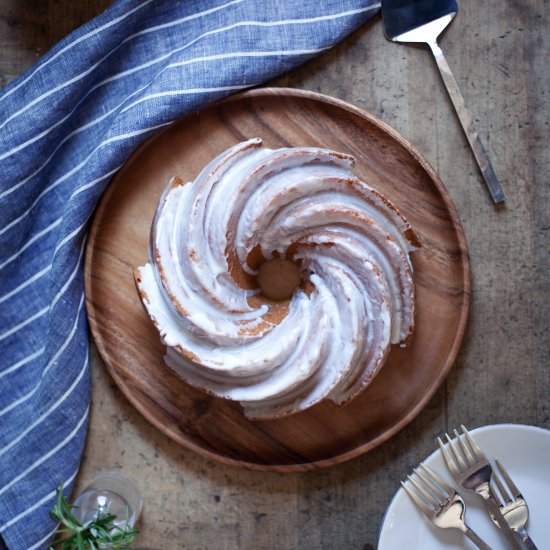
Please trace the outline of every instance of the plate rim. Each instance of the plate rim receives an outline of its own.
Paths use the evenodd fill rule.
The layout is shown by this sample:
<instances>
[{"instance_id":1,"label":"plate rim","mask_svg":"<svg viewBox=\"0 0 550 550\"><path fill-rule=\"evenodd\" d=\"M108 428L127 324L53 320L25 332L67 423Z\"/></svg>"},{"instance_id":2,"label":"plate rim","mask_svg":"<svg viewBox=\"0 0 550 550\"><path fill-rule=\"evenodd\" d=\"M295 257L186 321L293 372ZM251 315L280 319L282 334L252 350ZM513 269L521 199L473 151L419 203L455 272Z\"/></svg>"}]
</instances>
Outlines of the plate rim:
<instances>
[{"instance_id":1,"label":"plate rim","mask_svg":"<svg viewBox=\"0 0 550 550\"><path fill-rule=\"evenodd\" d=\"M250 470L289 473L317 470L343 463L363 455L390 439L413 420L426 406L443 382L455 362L464 338L471 306L471 265L468 246L463 227L453 202L442 180L429 163L410 142L394 129L374 115L341 99L308 90L282 87L261 87L234 94L206 106L199 112L238 102L265 97L296 98L315 101L335 107L364 119L390 137L409 152L427 174L434 185L449 215L461 250L463 287L461 313L451 347L444 363L428 389L405 415L390 428L378 436L348 451L315 461L289 464L262 464L231 458L211 451L197 445L171 429L145 410L140 401L136 399L125 381L109 363L109 355L99 334L98 324L91 312L92 278L92 254L99 231L97 220L101 219L115 188L114 183L141 152L173 126L190 117L197 116L197 111L177 118L169 125L137 147L111 179L96 208L90 225L84 263L84 287L87 316L93 339L102 360L118 388L135 409L158 430L180 445L210 460L227 465Z\"/></svg>"}]
</instances>

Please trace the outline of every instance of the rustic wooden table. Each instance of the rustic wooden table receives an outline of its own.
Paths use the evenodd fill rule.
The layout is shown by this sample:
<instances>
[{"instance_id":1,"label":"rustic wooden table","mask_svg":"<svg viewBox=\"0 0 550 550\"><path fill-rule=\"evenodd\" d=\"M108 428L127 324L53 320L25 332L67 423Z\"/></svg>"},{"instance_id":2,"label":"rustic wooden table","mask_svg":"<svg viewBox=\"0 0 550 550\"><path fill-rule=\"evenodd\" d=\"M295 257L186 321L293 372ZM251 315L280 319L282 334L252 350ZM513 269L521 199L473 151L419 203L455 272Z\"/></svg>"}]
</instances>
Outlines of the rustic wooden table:
<instances>
[{"instance_id":1,"label":"rustic wooden table","mask_svg":"<svg viewBox=\"0 0 550 550\"><path fill-rule=\"evenodd\" d=\"M550 152L550 73L546 56L550 48L550 4L547 0L461 2L460 13L441 42L509 200L503 210L493 208L430 54L424 47L409 47L385 42L379 17L324 55L272 84L308 89L341 98L377 115L407 137L436 169L449 191L463 224L470 251L473 276L473 294L470 321L458 360L444 384L417 418L388 442L351 462L311 474L274 474L239 470L208 461L176 445L151 426L121 395L92 346L92 410L89 434L77 490L99 470L120 468L139 480L146 501L137 548L172 549L375 548L383 514L404 475L434 449L434 437L462 422L471 428L492 423L524 423L550 428ZM0 0L0 85L6 85L64 35L108 6L108 0Z\"/></svg>"}]
</instances>

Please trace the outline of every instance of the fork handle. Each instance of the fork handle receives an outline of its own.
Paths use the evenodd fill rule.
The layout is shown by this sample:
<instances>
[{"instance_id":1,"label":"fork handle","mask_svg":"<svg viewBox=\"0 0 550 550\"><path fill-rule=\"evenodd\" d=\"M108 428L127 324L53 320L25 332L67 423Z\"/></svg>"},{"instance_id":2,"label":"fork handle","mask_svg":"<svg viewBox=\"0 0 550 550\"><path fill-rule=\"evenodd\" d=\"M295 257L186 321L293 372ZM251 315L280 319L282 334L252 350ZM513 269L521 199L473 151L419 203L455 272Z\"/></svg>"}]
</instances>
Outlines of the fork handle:
<instances>
[{"instance_id":1,"label":"fork handle","mask_svg":"<svg viewBox=\"0 0 550 550\"><path fill-rule=\"evenodd\" d=\"M538 548L537 547L529 536L527 532L524 528L522 528L517 531L519 535L523 541L525 545L528 550L538 550Z\"/></svg>"},{"instance_id":2,"label":"fork handle","mask_svg":"<svg viewBox=\"0 0 550 550\"><path fill-rule=\"evenodd\" d=\"M481 550L492 550L491 547L486 544L473 530L466 526L465 527L464 534Z\"/></svg>"},{"instance_id":3,"label":"fork handle","mask_svg":"<svg viewBox=\"0 0 550 550\"><path fill-rule=\"evenodd\" d=\"M435 41L428 43L434 56L439 70L471 148L489 191L492 199L495 204L503 203L505 200L505 196L485 149L473 124L471 116L467 108L457 83L439 45Z\"/></svg>"}]
</instances>

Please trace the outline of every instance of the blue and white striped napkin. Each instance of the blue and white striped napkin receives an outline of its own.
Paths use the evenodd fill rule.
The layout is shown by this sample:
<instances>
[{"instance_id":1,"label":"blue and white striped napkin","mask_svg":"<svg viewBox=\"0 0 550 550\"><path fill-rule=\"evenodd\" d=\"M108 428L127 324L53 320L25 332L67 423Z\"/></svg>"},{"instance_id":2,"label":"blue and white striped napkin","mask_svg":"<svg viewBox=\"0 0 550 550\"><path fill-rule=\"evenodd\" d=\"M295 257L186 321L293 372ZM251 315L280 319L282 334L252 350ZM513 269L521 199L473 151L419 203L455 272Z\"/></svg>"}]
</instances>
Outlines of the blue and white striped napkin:
<instances>
[{"instance_id":1,"label":"blue and white striped napkin","mask_svg":"<svg viewBox=\"0 0 550 550\"><path fill-rule=\"evenodd\" d=\"M97 202L111 178L140 143L173 120L236 91L262 83L301 64L329 48L378 12L379 0L171 0L120 0L98 17L71 34L49 51L39 62L0 93L0 534L9 550L47 548L56 525L49 515L57 485L63 480L70 492L76 477L85 439L90 399L88 337L83 292L82 264L87 224Z\"/></svg>"}]
</instances>

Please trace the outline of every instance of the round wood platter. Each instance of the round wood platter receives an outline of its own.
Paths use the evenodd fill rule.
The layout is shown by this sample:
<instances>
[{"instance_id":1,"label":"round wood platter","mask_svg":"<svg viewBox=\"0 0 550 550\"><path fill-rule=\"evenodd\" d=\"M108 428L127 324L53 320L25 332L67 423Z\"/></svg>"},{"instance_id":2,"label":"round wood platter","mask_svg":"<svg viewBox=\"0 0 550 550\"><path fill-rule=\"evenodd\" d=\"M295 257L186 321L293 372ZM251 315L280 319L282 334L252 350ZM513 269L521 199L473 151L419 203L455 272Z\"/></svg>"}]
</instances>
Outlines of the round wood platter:
<instances>
[{"instance_id":1,"label":"round wood platter","mask_svg":"<svg viewBox=\"0 0 550 550\"><path fill-rule=\"evenodd\" d=\"M470 302L470 267L464 234L451 200L436 173L405 139L373 116L347 103L311 92L277 88L264 88L241 93L176 122L140 147L112 181L99 206L92 223L85 262L85 288L88 316L97 347L117 385L142 415L174 441L212 460L255 470L302 471L334 465L355 457L381 444L412 420L425 406L453 365L464 333ZM416 329L412 345L407 350L393 346L387 362L365 392L342 409L327 401L296 415L269 421L247 421L238 404L210 396L186 384L163 363L164 348L155 329L142 308L133 282L132 269L146 262L150 227L158 201L171 176L177 175L191 182L206 163L226 148L252 137L261 137L267 147L320 146L355 155L357 163L354 173L390 198L411 223L422 241L422 249L412 254L417 301Z\"/></svg>"}]
</instances>

